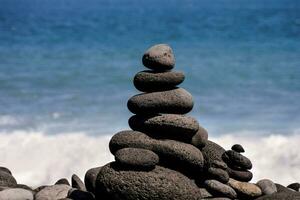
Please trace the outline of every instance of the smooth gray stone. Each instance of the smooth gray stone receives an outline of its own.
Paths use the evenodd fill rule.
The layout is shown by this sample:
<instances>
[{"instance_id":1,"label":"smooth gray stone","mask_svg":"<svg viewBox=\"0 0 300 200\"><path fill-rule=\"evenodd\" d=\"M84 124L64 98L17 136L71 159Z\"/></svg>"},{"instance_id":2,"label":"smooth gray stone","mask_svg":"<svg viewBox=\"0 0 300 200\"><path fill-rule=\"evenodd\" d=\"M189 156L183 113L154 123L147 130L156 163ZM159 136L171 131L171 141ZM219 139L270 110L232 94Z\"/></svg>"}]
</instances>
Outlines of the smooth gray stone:
<instances>
[{"instance_id":1,"label":"smooth gray stone","mask_svg":"<svg viewBox=\"0 0 300 200\"><path fill-rule=\"evenodd\" d=\"M227 185L220 182L216 180L206 180L204 183L208 191L214 195L216 197L227 197L233 199L235 199L237 196L237 194L234 189Z\"/></svg>"},{"instance_id":2,"label":"smooth gray stone","mask_svg":"<svg viewBox=\"0 0 300 200\"><path fill-rule=\"evenodd\" d=\"M35 200L56 200L64 198L66 198L68 194L68 192L71 188L70 186L62 184L58 184L60 185L47 186L35 194Z\"/></svg>"},{"instance_id":3,"label":"smooth gray stone","mask_svg":"<svg viewBox=\"0 0 300 200\"><path fill-rule=\"evenodd\" d=\"M158 44L149 48L144 54L142 60L144 66L150 69L161 71L169 70L173 68L175 64L175 59L172 48L169 45L165 44Z\"/></svg>"},{"instance_id":4,"label":"smooth gray stone","mask_svg":"<svg viewBox=\"0 0 300 200\"><path fill-rule=\"evenodd\" d=\"M246 157L241 154L236 152L237 151L229 150L227 151L226 151L222 157L225 162L230 166L237 166L241 168L242 169L250 170L252 168L252 164L250 160Z\"/></svg>"},{"instance_id":5,"label":"smooth gray stone","mask_svg":"<svg viewBox=\"0 0 300 200\"><path fill-rule=\"evenodd\" d=\"M3 200L33 200L34 198L32 191L26 190L27 189L17 188L11 188L4 190L0 191L0 199Z\"/></svg>"},{"instance_id":6,"label":"smooth gray stone","mask_svg":"<svg viewBox=\"0 0 300 200\"><path fill-rule=\"evenodd\" d=\"M268 179L261 179L263 180L259 180L256 184L261 190L263 195L269 195L277 192L277 190L276 186L274 182Z\"/></svg>"},{"instance_id":7,"label":"smooth gray stone","mask_svg":"<svg viewBox=\"0 0 300 200\"><path fill-rule=\"evenodd\" d=\"M124 167L133 170L150 170L156 167L154 166L159 163L159 158L157 154L152 151L144 149L138 148L125 148L118 150L115 154L115 159L117 163L122 165Z\"/></svg>"},{"instance_id":8,"label":"smooth gray stone","mask_svg":"<svg viewBox=\"0 0 300 200\"><path fill-rule=\"evenodd\" d=\"M208 138L208 132L203 127L199 126L199 128L197 132L196 132L192 138L191 143L193 145L200 149L201 149L206 145Z\"/></svg>"},{"instance_id":9,"label":"smooth gray stone","mask_svg":"<svg viewBox=\"0 0 300 200\"><path fill-rule=\"evenodd\" d=\"M147 149L152 151L156 153L159 157L160 161L160 165L165 166L172 169L177 170L187 175L198 175L203 169L204 165L204 161L203 156L200 150L192 145L185 143L177 141L171 140L158 140L151 138L145 134L140 132L134 131L122 131L113 136L111 140L109 146L110 150L114 155L117 150L130 147L133 148L138 148Z\"/></svg>"},{"instance_id":10,"label":"smooth gray stone","mask_svg":"<svg viewBox=\"0 0 300 200\"><path fill-rule=\"evenodd\" d=\"M84 184L80 178L75 174L73 174L71 179L72 187L73 188L75 188L79 190L86 191L86 188Z\"/></svg>"},{"instance_id":11,"label":"smooth gray stone","mask_svg":"<svg viewBox=\"0 0 300 200\"><path fill-rule=\"evenodd\" d=\"M101 169L98 175L96 183L96 200L135 200L139 199L164 200L169 200L173 199L180 200L197 200L201 199L201 194L197 185L191 180L179 172L158 166L157 166L151 171L129 171L127 170L123 171L117 168L114 163L110 163Z\"/></svg>"},{"instance_id":12,"label":"smooth gray stone","mask_svg":"<svg viewBox=\"0 0 300 200\"><path fill-rule=\"evenodd\" d=\"M137 115L132 116L129 120L129 125L131 129L145 133L152 137L157 138L168 139L172 139L182 141L190 142L192 138L199 129L199 125L196 119L188 116L173 114L160 114L162 115L148 116L149 117Z\"/></svg>"},{"instance_id":13,"label":"smooth gray stone","mask_svg":"<svg viewBox=\"0 0 300 200\"><path fill-rule=\"evenodd\" d=\"M85 175L84 180L87 191L92 192L90 193L95 193L95 184L97 176L101 168L102 167L95 167L97 168L92 168L87 171Z\"/></svg>"},{"instance_id":14,"label":"smooth gray stone","mask_svg":"<svg viewBox=\"0 0 300 200\"><path fill-rule=\"evenodd\" d=\"M148 92L161 91L168 90L172 89L184 81L185 77L183 72L170 71L162 72L156 72L148 70L146 71L142 71L137 73L134 78L133 82L135 87L139 90L143 92Z\"/></svg>"},{"instance_id":15,"label":"smooth gray stone","mask_svg":"<svg viewBox=\"0 0 300 200\"><path fill-rule=\"evenodd\" d=\"M11 174L4 170L2 171L0 171L0 186L11 187L15 187L17 185L17 181L15 179Z\"/></svg>"},{"instance_id":16,"label":"smooth gray stone","mask_svg":"<svg viewBox=\"0 0 300 200\"><path fill-rule=\"evenodd\" d=\"M70 185L69 181L65 178L62 178L58 180L55 184L55 185L59 184L63 184L67 185L71 186Z\"/></svg>"},{"instance_id":17,"label":"smooth gray stone","mask_svg":"<svg viewBox=\"0 0 300 200\"><path fill-rule=\"evenodd\" d=\"M148 115L161 113L172 114L185 114L192 110L194 104L192 95L189 92L182 88L176 88L171 90L139 94L132 97L128 100L127 106L130 111L135 114L141 114Z\"/></svg>"}]
</instances>

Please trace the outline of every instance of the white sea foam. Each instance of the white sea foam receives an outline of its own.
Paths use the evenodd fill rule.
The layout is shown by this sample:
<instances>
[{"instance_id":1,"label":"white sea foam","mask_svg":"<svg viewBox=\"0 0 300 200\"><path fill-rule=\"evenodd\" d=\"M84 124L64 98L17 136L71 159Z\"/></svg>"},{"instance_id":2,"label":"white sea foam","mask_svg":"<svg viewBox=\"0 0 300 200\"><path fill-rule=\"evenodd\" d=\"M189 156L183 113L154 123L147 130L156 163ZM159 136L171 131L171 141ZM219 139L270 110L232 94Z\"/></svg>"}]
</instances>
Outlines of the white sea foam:
<instances>
[{"instance_id":1,"label":"white sea foam","mask_svg":"<svg viewBox=\"0 0 300 200\"><path fill-rule=\"evenodd\" d=\"M110 153L108 147L109 140L111 136L90 136L83 133L76 133L53 135L47 135L40 132L15 132L11 133L0 133L0 165L8 167L12 171L18 182L34 186L45 184L52 184L60 178L65 177L69 179L72 174L76 172L82 179L87 169L94 167L103 165L113 160L113 156ZM246 151L245 155L249 157L252 161L254 166L253 170L254 176L253 181L263 178L268 178L286 185L292 182L300 181L300 132L288 136L280 135L256 136L253 134L241 134L242 136L235 134L228 134L218 137L209 138L228 149L235 143L239 143L243 145Z\"/></svg>"}]
</instances>

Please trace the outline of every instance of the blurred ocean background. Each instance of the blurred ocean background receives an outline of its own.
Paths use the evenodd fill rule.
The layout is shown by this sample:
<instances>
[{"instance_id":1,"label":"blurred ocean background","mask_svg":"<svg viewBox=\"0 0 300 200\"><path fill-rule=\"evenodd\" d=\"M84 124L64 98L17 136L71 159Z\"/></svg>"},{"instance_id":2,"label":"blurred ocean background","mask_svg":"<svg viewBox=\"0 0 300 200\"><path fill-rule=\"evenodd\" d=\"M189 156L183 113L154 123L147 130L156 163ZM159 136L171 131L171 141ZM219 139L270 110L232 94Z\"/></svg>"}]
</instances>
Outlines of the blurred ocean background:
<instances>
[{"instance_id":1,"label":"blurred ocean background","mask_svg":"<svg viewBox=\"0 0 300 200\"><path fill-rule=\"evenodd\" d=\"M173 48L176 59L175 69L186 72L186 80L181 86L191 92L195 100L195 106L190 115L196 117L202 126L208 130L210 137L229 148L235 142L242 143L256 166L254 173L259 178L268 175L275 180L287 183L300 179L300 102L300 1L294 0L173 0L167 1L109 0L0 0L0 164L10 167L18 179L29 184L49 183L60 176L69 176L73 171L83 175L88 168L103 164L112 158L107 148L109 138L118 131L128 129L127 120L131 115L126 106L128 99L133 95L139 93L133 86L132 79L137 72L145 69L141 63L141 58L145 50L156 43L169 43Z\"/></svg>"}]
</instances>

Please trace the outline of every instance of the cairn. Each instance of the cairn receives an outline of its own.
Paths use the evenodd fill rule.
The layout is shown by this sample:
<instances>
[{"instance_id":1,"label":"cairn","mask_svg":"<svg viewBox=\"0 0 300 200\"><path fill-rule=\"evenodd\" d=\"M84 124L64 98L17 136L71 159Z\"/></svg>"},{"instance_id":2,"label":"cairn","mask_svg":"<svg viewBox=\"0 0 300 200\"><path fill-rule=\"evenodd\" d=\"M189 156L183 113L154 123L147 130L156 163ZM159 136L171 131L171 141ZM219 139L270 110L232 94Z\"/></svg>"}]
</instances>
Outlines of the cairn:
<instances>
[{"instance_id":1,"label":"cairn","mask_svg":"<svg viewBox=\"0 0 300 200\"><path fill-rule=\"evenodd\" d=\"M230 150L226 150L219 145L209 140L207 132L194 118L186 115L193 109L193 99L191 94L183 88L177 87L186 79L183 72L172 71L175 65L175 60L172 50L168 45L160 44L150 48L143 56L143 65L149 69L137 73L134 78L134 86L143 93L130 97L127 108L134 114L128 121L131 130L122 131L114 135L111 140L109 146L111 152L115 157L115 161L104 166L88 169L83 183L78 176L74 174L71 179L71 185L66 178L59 179L54 185L41 186L35 189L17 183L12 174L6 167L0 167L0 200L7 200L149 200L198 200L202 199L221 200L250 200L254 199L261 200L300 200L299 183L293 183L286 187L266 179L260 180L255 184L250 182L253 176L251 172L252 164L250 160L243 155L245 149L239 144L234 144Z\"/></svg>"}]
</instances>

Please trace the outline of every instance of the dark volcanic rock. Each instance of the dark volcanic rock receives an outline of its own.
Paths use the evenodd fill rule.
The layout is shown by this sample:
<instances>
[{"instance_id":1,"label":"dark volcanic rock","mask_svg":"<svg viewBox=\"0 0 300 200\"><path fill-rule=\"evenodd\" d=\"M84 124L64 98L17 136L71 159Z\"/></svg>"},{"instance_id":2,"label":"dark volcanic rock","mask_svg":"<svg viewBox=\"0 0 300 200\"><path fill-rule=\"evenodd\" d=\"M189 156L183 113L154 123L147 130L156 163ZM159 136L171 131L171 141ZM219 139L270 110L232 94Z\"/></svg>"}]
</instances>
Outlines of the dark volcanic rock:
<instances>
[{"instance_id":1,"label":"dark volcanic rock","mask_svg":"<svg viewBox=\"0 0 300 200\"><path fill-rule=\"evenodd\" d=\"M149 68L154 70L161 71L169 70L173 68L175 64L175 60L172 48L169 45L165 44L159 44L151 47L145 52L143 56L142 61L145 67Z\"/></svg>"},{"instance_id":2,"label":"dark volcanic rock","mask_svg":"<svg viewBox=\"0 0 300 200\"><path fill-rule=\"evenodd\" d=\"M62 184L69 185L70 187L70 185L69 181L65 178L61 178L63 179L59 179L55 184L55 185Z\"/></svg>"},{"instance_id":3,"label":"dark volcanic rock","mask_svg":"<svg viewBox=\"0 0 300 200\"><path fill-rule=\"evenodd\" d=\"M123 171L117 168L113 162L101 168L97 178L96 185L96 200L135 200L139 199L164 200L169 200L173 199L180 200L197 200L201 199L201 194L199 189L195 183L191 180L180 173L176 171L165 168L158 166L153 170L148 172L140 171Z\"/></svg>"},{"instance_id":4,"label":"dark volcanic rock","mask_svg":"<svg viewBox=\"0 0 300 200\"><path fill-rule=\"evenodd\" d=\"M118 150L115 154L115 158L116 162L122 165L123 167L134 170L150 170L154 168L157 163L158 165L159 159L159 158L157 154L152 151L144 149L136 148L125 148Z\"/></svg>"},{"instance_id":5,"label":"dark volcanic rock","mask_svg":"<svg viewBox=\"0 0 300 200\"><path fill-rule=\"evenodd\" d=\"M95 193L95 184L97 176L101 168L102 167L95 167L97 168L92 168L87 171L84 178L84 181L87 191L94 193Z\"/></svg>"},{"instance_id":6,"label":"dark volcanic rock","mask_svg":"<svg viewBox=\"0 0 300 200\"><path fill-rule=\"evenodd\" d=\"M236 170L229 168L227 168L227 171L230 177L234 179L239 181L248 182L253 178L253 174L250 171L246 170Z\"/></svg>"},{"instance_id":7,"label":"dark volcanic rock","mask_svg":"<svg viewBox=\"0 0 300 200\"><path fill-rule=\"evenodd\" d=\"M11 187L15 187L17 185L17 181L15 179L11 174L4 170L2 171L0 171L0 186Z\"/></svg>"},{"instance_id":8,"label":"dark volcanic rock","mask_svg":"<svg viewBox=\"0 0 300 200\"><path fill-rule=\"evenodd\" d=\"M228 197L232 199L235 199L237 196L236 192L231 187L216 180L206 180L204 183L209 192L213 194L216 197Z\"/></svg>"},{"instance_id":9,"label":"dark volcanic rock","mask_svg":"<svg viewBox=\"0 0 300 200\"><path fill-rule=\"evenodd\" d=\"M159 115L147 117L136 115L132 116L129 120L129 125L133 130L142 132L146 133L152 137L159 138L165 138L178 140L185 141L190 141L195 134L199 128L198 122L194 118L186 116L173 114L162 114Z\"/></svg>"},{"instance_id":10,"label":"dark volcanic rock","mask_svg":"<svg viewBox=\"0 0 300 200\"><path fill-rule=\"evenodd\" d=\"M225 152L222 157L223 159L228 165L233 166L238 166L242 169L250 169L252 168L252 164L250 160L246 157L241 154L236 152L237 151L229 150Z\"/></svg>"},{"instance_id":11,"label":"dark volcanic rock","mask_svg":"<svg viewBox=\"0 0 300 200\"><path fill-rule=\"evenodd\" d=\"M300 190L300 183L293 183L289 185L286 187L294 190L298 192L300 192L299 188Z\"/></svg>"},{"instance_id":12,"label":"dark volcanic rock","mask_svg":"<svg viewBox=\"0 0 300 200\"><path fill-rule=\"evenodd\" d=\"M183 72L170 71L164 72L156 72L148 70L147 71L143 71L136 74L134 78L134 86L139 90L143 92L148 92L161 91L168 90L172 89L184 81L185 77Z\"/></svg>"},{"instance_id":13,"label":"dark volcanic rock","mask_svg":"<svg viewBox=\"0 0 300 200\"><path fill-rule=\"evenodd\" d=\"M73 174L71 179L72 187L73 188L75 188L79 190L86 191L86 188L84 184L80 178L75 174Z\"/></svg>"},{"instance_id":14,"label":"dark volcanic rock","mask_svg":"<svg viewBox=\"0 0 300 200\"><path fill-rule=\"evenodd\" d=\"M200 150L192 145L177 141L171 140L159 140L153 139L143 133L135 131L122 131L113 136L110 142L109 148L114 155L116 151L123 148L141 148L150 150L154 152L159 156L160 164L168 167L172 169L178 170L186 174L193 174L194 172L198 172L197 174L203 170L204 164L203 156Z\"/></svg>"},{"instance_id":15,"label":"dark volcanic rock","mask_svg":"<svg viewBox=\"0 0 300 200\"><path fill-rule=\"evenodd\" d=\"M228 166L223 161L215 160L210 163L210 167L219 168L225 170L229 169L228 168Z\"/></svg>"},{"instance_id":16,"label":"dark volcanic rock","mask_svg":"<svg viewBox=\"0 0 300 200\"><path fill-rule=\"evenodd\" d=\"M185 90L181 88L178 88L170 90L157 92L139 94L134 96L129 99L127 104L128 108L132 113L137 114L145 114L147 115L160 113L179 114L183 114L187 113L192 110L193 106L193 99L191 94Z\"/></svg>"},{"instance_id":17,"label":"dark volcanic rock","mask_svg":"<svg viewBox=\"0 0 300 200\"><path fill-rule=\"evenodd\" d=\"M226 164L222 161L222 156L225 151L226 150L217 144L209 140L208 140L204 148L201 150L206 164L207 168L213 163L217 161L221 162L219 163L223 162L226 167Z\"/></svg>"},{"instance_id":18,"label":"dark volcanic rock","mask_svg":"<svg viewBox=\"0 0 300 200\"><path fill-rule=\"evenodd\" d=\"M259 181L255 184L261 189L263 195L269 195L274 193L278 191L277 190L275 183L268 179L263 179Z\"/></svg>"},{"instance_id":19,"label":"dark volcanic rock","mask_svg":"<svg viewBox=\"0 0 300 200\"><path fill-rule=\"evenodd\" d=\"M206 144L208 139L208 135L207 131L203 127L199 126L199 128L197 132L196 132L192 138L191 143L192 144L200 149L202 149Z\"/></svg>"},{"instance_id":20,"label":"dark volcanic rock","mask_svg":"<svg viewBox=\"0 0 300 200\"><path fill-rule=\"evenodd\" d=\"M230 148L234 151L239 152L237 153L241 153L245 152L244 148L241 146L243 145L237 144L234 145Z\"/></svg>"}]
</instances>

